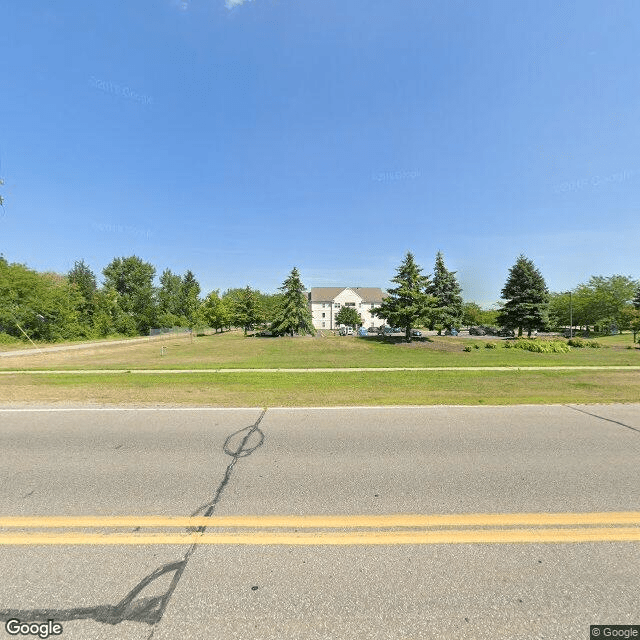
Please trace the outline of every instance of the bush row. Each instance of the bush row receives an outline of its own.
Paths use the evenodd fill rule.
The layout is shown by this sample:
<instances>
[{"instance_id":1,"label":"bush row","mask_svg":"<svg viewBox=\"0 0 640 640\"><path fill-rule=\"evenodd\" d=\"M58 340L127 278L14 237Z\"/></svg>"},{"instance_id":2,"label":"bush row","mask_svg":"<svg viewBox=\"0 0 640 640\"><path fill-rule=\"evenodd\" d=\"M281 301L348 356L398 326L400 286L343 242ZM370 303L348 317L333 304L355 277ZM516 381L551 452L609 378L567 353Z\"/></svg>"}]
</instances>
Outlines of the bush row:
<instances>
[{"instance_id":1,"label":"bush row","mask_svg":"<svg viewBox=\"0 0 640 640\"><path fill-rule=\"evenodd\" d=\"M603 345L595 340L586 340L579 337L568 339L567 344L573 347L580 348L588 347L593 348L601 348Z\"/></svg>"}]
</instances>

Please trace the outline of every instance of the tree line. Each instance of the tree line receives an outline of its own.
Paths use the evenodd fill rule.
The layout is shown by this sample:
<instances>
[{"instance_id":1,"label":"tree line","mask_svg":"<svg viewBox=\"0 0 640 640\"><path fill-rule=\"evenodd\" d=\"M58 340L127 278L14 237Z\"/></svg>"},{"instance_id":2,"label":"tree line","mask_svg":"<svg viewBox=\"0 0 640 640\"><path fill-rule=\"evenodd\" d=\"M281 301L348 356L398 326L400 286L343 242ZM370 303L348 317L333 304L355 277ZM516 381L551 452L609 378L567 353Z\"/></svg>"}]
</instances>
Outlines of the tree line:
<instances>
[{"instance_id":1,"label":"tree line","mask_svg":"<svg viewBox=\"0 0 640 640\"><path fill-rule=\"evenodd\" d=\"M530 259L521 254L510 270L501 294L500 308L493 312L484 311L473 303L462 303L461 290L454 273L446 269L442 254L438 251L432 280L423 274L412 253L408 252L392 280L396 286L388 289L388 296L379 308L373 309L371 313L405 330L405 339L411 342L412 328L426 326L437 330L459 328L463 323L468 326L485 322L518 332L518 337L539 330L555 330L577 326L589 333L590 327L597 331L604 332L630 330L634 331L634 343L640 328L640 282L628 276L616 275L608 277L594 276L586 283L578 285L574 291L563 293L550 293L541 272Z\"/></svg>"},{"instance_id":2,"label":"tree line","mask_svg":"<svg viewBox=\"0 0 640 640\"><path fill-rule=\"evenodd\" d=\"M66 275L49 272L40 273L22 264L10 263L0 255L0 341L9 342L16 338L53 342L62 340L103 338L114 335L130 336L147 335L152 328L167 327L183 327L193 329L210 327L218 331L233 327L243 327L245 332L256 327L271 326L280 333L312 332L311 317L298 313L292 318L289 310L302 299L306 310L306 297L297 269L293 270L277 294L268 294L249 287L213 291L202 297L200 283L189 269L183 276L166 269L160 274L158 286L154 285L156 270L153 265L136 256L114 258L102 271L103 282L99 287L96 275L83 260L77 261Z\"/></svg>"},{"instance_id":3,"label":"tree line","mask_svg":"<svg viewBox=\"0 0 640 640\"><path fill-rule=\"evenodd\" d=\"M45 341L104 338L113 335L147 335L152 328L165 327L212 328L218 331L233 327L243 328L245 333L256 328L268 328L276 335L314 333L305 288L295 266L276 294L269 294L250 287L215 290L203 296L199 282L190 270L181 275L165 268L155 286L156 267L136 256L114 258L102 271L103 281L99 286L95 273L80 259L67 274L36 271L0 256L0 341L27 339ZM464 302L456 273L446 268L442 252L437 253L432 276L425 276L411 253L407 253L398 269L382 305L370 311L393 326L403 327L410 341L412 328L425 326L438 331L479 324L500 326L525 331L572 326L603 331L611 329L640 331L640 283L627 276L594 276L570 292L550 293L540 272L529 258L521 255L509 272L502 294L503 301L499 310L484 310L472 302ZM337 319L340 324L362 325L362 319L354 308L343 307Z\"/></svg>"}]
</instances>

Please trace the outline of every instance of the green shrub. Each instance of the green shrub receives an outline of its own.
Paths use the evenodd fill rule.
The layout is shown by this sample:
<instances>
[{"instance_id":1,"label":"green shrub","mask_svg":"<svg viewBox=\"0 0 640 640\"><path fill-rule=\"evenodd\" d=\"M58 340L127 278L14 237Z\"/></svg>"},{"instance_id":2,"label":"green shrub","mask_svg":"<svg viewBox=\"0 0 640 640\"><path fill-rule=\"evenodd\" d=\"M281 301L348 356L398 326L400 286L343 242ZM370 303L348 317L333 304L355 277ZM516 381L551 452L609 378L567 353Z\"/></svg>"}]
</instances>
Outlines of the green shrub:
<instances>
[{"instance_id":1,"label":"green shrub","mask_svg":"<svg viewBox=\"0 0 640 640\"><path fill-rule=\"evenodd\" d=\"M474 349L480 349L480 345L476 342L473 346Z\"/></svg>"},{"instance_id":2,"label":"green shrub","mask_svg":"<svg viewBox=\"0 0 640 640\"><path fill-rule=\"evenodd\" d=\"M488 349L495 349L497 346L497 344L492 342L486 342L485 344L485 348Z\"/></svg>"},{"instance_id":3,"label":"green shrub","mask_svg":"<svg viewBox=\"0 0 640 640\"><path fill-rule=\"evenodd\" d=\"M568 339L567 344L570 346L580 348L588 347L593 348L601 348L603 345L595 340L586 340L579 337Z\"/></svg>"},{"instance_id":4,"label":"green shrub","mask_svg":"<svg viewBox=\"0 0 640 640\"><path fill-rule=\"evenodd\" d=\"M504 343L504 348L513 348L514 346L513 342L509 340L506 340Z\"/></svg>"},{"instance_id":5,"label":"green shrub","mask_svg":"<svg viewBox=\"0 0 640 640\"><path fill-rule=\"evenodd\" d=\"M21 343L22 341L18 338L9 334L0 332L0 344L12 344Z\"/></svg>"},{"instance_id":6,"label":"green shrub","mask_svg":"<svg viewBox=\"0 0 640 640\"><path fill-rule=\"evenodd\" d=\"M533 352L542 353L566 353L570 351L571 347L566 342L558 340L545 340L523 339L519 339L514 342L513 347Z\"/></svg>"},{"instance_id":7,"label":"green shrub","mask_svg":"<svg viewBox=\"0 0 640 640\"><path fill-rule=\"evenodd\" d=\"M463 351L467 352L471 352L472 350L471 346L468 346L468 345L464 347ZM630 346L629 348L631 348Z\"/></svg>"}]
</instances>

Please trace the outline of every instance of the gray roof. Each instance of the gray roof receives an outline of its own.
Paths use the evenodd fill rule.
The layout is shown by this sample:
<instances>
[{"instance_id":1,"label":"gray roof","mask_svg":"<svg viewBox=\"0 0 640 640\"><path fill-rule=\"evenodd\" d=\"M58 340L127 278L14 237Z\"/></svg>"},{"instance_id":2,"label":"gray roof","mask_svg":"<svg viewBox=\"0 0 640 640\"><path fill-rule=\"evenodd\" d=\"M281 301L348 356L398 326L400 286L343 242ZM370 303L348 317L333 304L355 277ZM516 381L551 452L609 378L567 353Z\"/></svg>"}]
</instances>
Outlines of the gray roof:
<instances>
[{"instance_id":1,"label":"gray roof","mask_svg":"<svg viewBox=\"0 0 640 640\"><path fill-rule=\"evenodd\" d=\"M310 300L313 302L329 302L334 300L340 293L346 289L350 289L359 295L365 303L381 303L386 294L381 288L373 287L313 287L310 291Z\"/></svg>"}]
</instances>

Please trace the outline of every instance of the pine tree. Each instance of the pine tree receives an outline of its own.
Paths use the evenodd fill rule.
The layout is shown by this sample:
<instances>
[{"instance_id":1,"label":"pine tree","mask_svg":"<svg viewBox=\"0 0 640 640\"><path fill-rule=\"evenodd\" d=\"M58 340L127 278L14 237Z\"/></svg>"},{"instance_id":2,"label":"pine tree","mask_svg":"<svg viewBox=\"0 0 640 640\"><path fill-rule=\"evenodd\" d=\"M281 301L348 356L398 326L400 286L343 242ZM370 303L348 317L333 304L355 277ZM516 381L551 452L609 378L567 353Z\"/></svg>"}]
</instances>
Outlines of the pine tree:
<instances>
[{"instance_id":1,"label":"pine tree","mask_svg":"<svg viewBox=\"0 0 640 640\"><path fill-rule=\"evenodd\" d=\"M283 292L282 306L280 308L272 325L272 330L278 333L284 334L289 333L293 336L294 332L304 335L307 334L315 335L315 329L313 326L311 313L309 309L304 287L301 281L299 273L296 267L294 267L288 277L283 283L279 290Z\"/></svg>"},{"instance_id":2,"label":"pine tree","mask_svg":"<svg viewBox=\"0 0 640 640\"><path fill-rule=\"evenodd\" d=\"M438 251L436 258L433 279L427 290L430 294L436 298L435 306L431 318L431 329L437 328L439 336L443 328L459 328L463 312L463 301L461 295L461 288L453 272L446 269L442 253Z\"/></svg>"},{"instance_id":3,"label":"pine tree","mask_svg":"<svg viewBox=\"0 0 640 640\"><path fill-rule=\"evenodd\" d=\"M412 254L408 251L403 261L397 269L397 274L392 280L398 287L388 289L388 295L379 307L371 309L370 313L384 319L393 326L404 327L406 340L411 342L411 330L419 323L423 323L427 321L435 300L427 291L429 284L429 278L421 274L422 270L416 263Z\"/></svg>"},{"instance_id":4,"label":"pine tree","mask_svg":"<svg viewBox=\"0 0 640 640\"><path fill-rule=\"evenodd\" d=\"M529 338L533 329L543 329L548 324L549 293L543 277L532 261L521 254L518 258L514 266L510 269L508 279L501 293L502 298L506 300L498 316L498 322L504 326L513 329L518 328L518 336L522 336L523 328L527 330Z\"/></svg>"}]
</instances>

